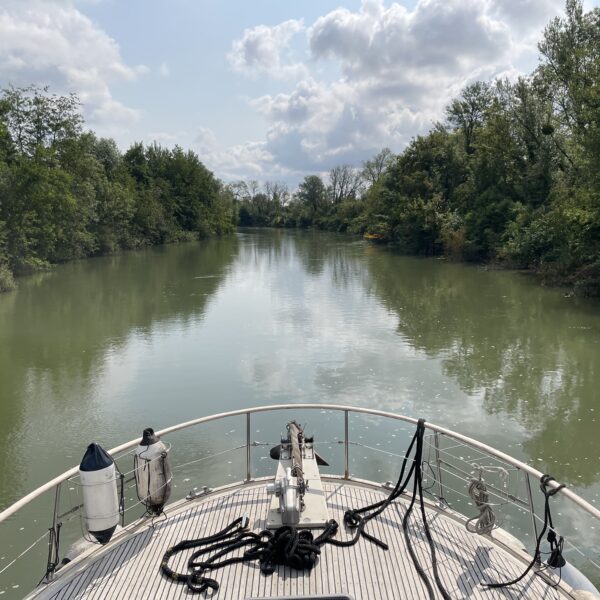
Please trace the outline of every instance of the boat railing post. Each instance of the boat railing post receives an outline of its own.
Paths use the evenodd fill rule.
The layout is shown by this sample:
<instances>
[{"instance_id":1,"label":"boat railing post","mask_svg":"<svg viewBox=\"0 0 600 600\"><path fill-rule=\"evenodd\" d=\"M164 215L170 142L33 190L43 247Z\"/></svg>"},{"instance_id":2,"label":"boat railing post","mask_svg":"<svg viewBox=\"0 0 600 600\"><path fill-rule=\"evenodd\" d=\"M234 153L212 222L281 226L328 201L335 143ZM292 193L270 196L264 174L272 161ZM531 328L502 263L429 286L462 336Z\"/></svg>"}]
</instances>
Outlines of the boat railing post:
<instances>
[{"instance_id":1,"label":"boat railing post","mask_svg":"<svg viewBox=\"0 0 600 600\"><path fill-rule=\"evenodd\" d=\"M349 466L349 411L344 409L344 479L350 479Z\"/></svg>"},{"instance_id":2,"label":"boat railing post","mask_svg":"<svg viewBox=\"0 0 600 600\"><path fill-rule=\"evenodd\" d=\"M434 434L434 443L435 451L436 465L438 484L438 494L440 500L444 500L444 494L442 478L441 460L440 453L440 447L439 432L435 431Z\"/></svg>"},{"instance_id":3,"label":"boat railing post","mask_svg":"<svg viewBox=\"0 0 600 600\"><path fill-rule=\"evenodd\" d=\"M525 473L525 480L529 506L529 509L531 520L534 544L538 537L538 532L535 514L533 498L529 473Z\"/></svg>"},{"instance_id":4,"label":"boat railing post","mask_svg":"<svg viewBox=\"0 0 600 600\"><path fill-rule=\"evenodd\" d=\"M251 469L251 414L249 411L246 415L246 480L247 482L251 481L252 476Z\"/></svg>"},{"instance_id":5,"label":"boat railing post","mask_svg":"<svg viewBox=\"0 0 600 600\"><path fill-rule=\"evenodd\" d=\"M60 500L60 496L62 483L58 483L55 488L55 494L53 515L52 526L49 530L48 553L48 558L46 572L43 580L47 583L53 580L53 576L59 561L59 531L61 524L58 523L58 517Z\"/></svg>"}]
</instances>

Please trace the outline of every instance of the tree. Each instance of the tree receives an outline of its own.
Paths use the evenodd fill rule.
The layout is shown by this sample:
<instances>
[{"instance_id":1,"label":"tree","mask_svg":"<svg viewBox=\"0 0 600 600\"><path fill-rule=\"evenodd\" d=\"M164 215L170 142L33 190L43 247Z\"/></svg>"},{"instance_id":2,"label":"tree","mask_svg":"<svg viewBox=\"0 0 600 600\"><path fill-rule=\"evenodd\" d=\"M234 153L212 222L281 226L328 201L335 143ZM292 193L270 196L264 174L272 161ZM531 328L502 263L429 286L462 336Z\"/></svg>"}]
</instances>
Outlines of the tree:
<instances>
[{"instance_id":1,"label":"tree","mask_svg":"<svg viewBox=\"0 0 600 600\"><path fill-rule=\"evenodd\" d=\"M591 169L587 172L597 175L600 165L600 9L596 8L585 14L581 0L567 0L565 17L557 17L546 27L543 37L538 46L541 54L541 62L537 74L541 85L559 117L560 126L565 130L574 134L574 141L580 144L590 162ZM568 157L572 167L576 165L570 153L562 152Z\"/></svg>"},{"instance_id":2,"label":"tree","mask_svg":"<svg viewBox=\"0 0 600 600\"><path fill-rule=\"evenodd\" d=\"M75 94L64 96L50 95L47 88L32 86L21 88L11 87L2 91L2 119L19 155L32 157L41 149L48 149L59 150L64 143L76 139L81 133L83 120L79 111L80 107L79 100Z\"/></svg>"},{"instance_id":3,"label":"tree","mask_svg":"<svg viewBox=\"0 0 600 600\"><path fill-rule=\"evenodd\" d=\"M489 84L482 82L476 82L466 87L462 92L460 97L452 101L446 111L447 118L450 124L461 131L463 135L465 151L469 154L474 153L474 143L477 129L483 126L486 112L492 103L492 95Z\"/></svg>"},{"instance_id":4,"label":"tree","mask_svg":"<svg viewBox=\"0 0 600 600\"><path fill-rule=\"evenodd\" d=\"M329 175L330 184L329 189L330 196L334 205L340 204L343 200L356 198L359 193L362 182L362 176L360 171L351 167L350 165L339 165L330 170Z\"/></svg>"},{"instance_id":5,"label":"tree","mask_svg":"<svg viewBox=\"0 0 600 600\"><path fill-rule=\"evenodd\" d=\"M248 201L250 198L250 193L248 185L245 181L242 180L228 184L227 188L231 191L234 201L238 203L244 201Z\"/></svg>"},{"instance_id":6,"label":"tree","mask_svg":"<svg viewBox=\"0 0 600 600\"><path fill-rule=\"evenodd\" d=\"M315 175L305 176L305 178L300 184L296 195L299 201L310 210L313 216L317 214L322 206L324 205L326 197L326 191L324 183L319 176Z\"/></svg>"},{"instance_id":7,"label":"tree","mask_svg":"<svg viewBox=\"0 0 600 600\"><path fill-rule=\"evenodd\" d=\"M272 205L275 212L279 212L289 199L289 191L287 185L281 182L266 181L264 185L264 192L270 204Z\"/></svg>"},{"instance_id":8,"label":"tree","mask_svg":"<svg viewBox=\"0 0 600 600\"><path fill-rule=\"evenodd\" d=\"M0 291L12 286L12 272L46 268L52 264L80 257L113 252L123 248L189 239L231 231L237 219L231 194L200 161L197 155L177 147L171 150L155 145L134 144L123 156L113 139L97 138L92 132L83 132L79 101L75 95L61 96L50 94L46 88L32 86L25 88L9 88L0 92Z\"/></svg>"},{"instance_id":9,"label":"tree","mask_svg":"<svg viewBox=\"0 0 600 600\"><path fill-rule=\"evenodd\" d=\"M103 138L97 139L94 135L91 152L102 167L106 176L110 180L114 180L123 175L122 167L124 166L122 156L116 143L113 139L107 138Z\"/></svg>"},{"instance_id":10,"label":"tree","mask_svg":"<svg viewBox=\"0 0 600 600\"><path fill-rule=\"evenodd\" d=\"M123 159L129 172L133 177L138 185L144 185L148 183L150 174L144 146L142 143L133 143L130 147L124 154Z\"/></svg>"},{"instance_id":11,"label":"tree","mask_svg":"<svg viewBox=\"0 0 600 600\"><path fill-rule=\"evenodd\" d=\"M496 83L496 105L490 129L502 130L495 140L486 137L486 143L490 142L496 146L495 153L499 156L504 153L507 158L507 164L503 167L511 173L512 187L510 194L515 200L534 207L539 206L548 199L553 183L553 172L565 168L561 155L557 150L556 135L553 140L548 131L550 120L547 115L551 109L541 96L534 80L521 77L516 82L500 81ZM498 127L501 121L503 126Z\"/></svg>"},{"instance_id":12,"label":"tree","mask_svg":"<svg viewBox=\"0 0 600 600\"><path fill-rule=\"evenodd\" d=\"M383 149L371 159L363 162L362 177L368 184L372 185L376 184L391 165L394 159L394 155L390 149L386 147Z\"/></svg>"}]
</instances>

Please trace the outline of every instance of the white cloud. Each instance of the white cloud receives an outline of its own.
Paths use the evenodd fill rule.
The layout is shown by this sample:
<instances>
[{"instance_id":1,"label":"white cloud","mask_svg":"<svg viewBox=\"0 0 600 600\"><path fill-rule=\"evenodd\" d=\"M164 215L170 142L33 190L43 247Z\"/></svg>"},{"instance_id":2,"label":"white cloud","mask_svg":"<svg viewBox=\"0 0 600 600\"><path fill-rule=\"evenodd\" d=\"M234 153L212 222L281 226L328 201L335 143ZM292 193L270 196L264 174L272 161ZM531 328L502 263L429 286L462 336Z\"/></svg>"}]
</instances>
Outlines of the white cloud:
<instances>
[{"instance_id":1,"label":"white cloud","mask_svg":"<svg viewBox=\"0 0 600 600\"><path fill-rule=\"evenodd\" d=\"M305 28L302 20L291 19L272 27L261 25L245 30L241 39L234 40L231 51L227 57L233 69L237 72L249 75L266 74L275 78L299 77L306 73L305 67L301 64L296 62L286 62L284 54L288 48L293 37Z\"/></svg>"},{"instance_id":2,"label":"white cloud","mask_svg":"<svg viewBox=\"0 0 600 600\"><path fill-rule=\"evenodd\" d=\"M281 91L248 99L250 106L266 120L267 130L264 139L249 141L224 148L217 143L218 135L203 126L185 136L206 164L226 180L248 177L259 179L282 179L295 184L304 174L325 171L338 163L358 164L387 145L398 152L416 135L428 131L434 122L442 118L445 105L469 82L501 76L516 77L519 73L530 70L537 55L536 45L544 25L560 10L561 0L419 0L412 9L382 0L364 0L358 10L339 8L323 15L307 26L300 20L288 20L274 26L260 25L247 29L233 44L227 57L234 71L250 76L276 78ZM301 64L298 57L303 53L309 58ZM293 85L286 84L285 78L295 78Z\"/></svg>"},{"instance_id":3,"label":"white cloud","mask_svg":"<svg viewBox=\"0 0 600 600\"><path fill-rule=\"evenodd\" d=\"M250 141L232 146L224 150L215 148L204 153L199 149L200 158L208 167L214 170L223 180L232 181L247 178L263 179L275 176L282 171L274 162L274 157L266 148L265 142Z\"/></svg>"},{"instance_id":4,"label":"white cloud","mask_svg":"<svg viewBox=\"0 0 600 600\"><path fill-rule=\"evenodd\" d=\"M201 155L213 152L216 148L217 144L217 140L215 135L211 128L204 127L200 127L198 131L194 140L194 145Z\"/></svg>"},{"instance_id":5,"label":"white cloud","mask_svg":"<svg viewBox=\"0 0 600 600\"><path fill-rule=\"evenodd\" d=\"M495 12L498 18L506 20L511 26L516 28L520 31L525 31L529 33L540 30L554 17L561 12L564 6L564 0L496 0L490 8L490 10Z\"/></svg>"},{"instance_id":6,"label":"white cloud","mask_svg":"<svg viewBox=\"0 0 600 600\"><path fill-rule=\"evenodd\" d=\"M180 136L174 133L161 131L147 133L145 137L148 143L156 143L160 145L169 147L173 147L181 140Z\"/></svg>"},{"instance_id":7,"label":"white cloud","mask_svg":"<svg viewBox=\"0 0 600 600\"><path fill-rule=\"evenodd\" d=\"M320 17L305 31L312 58L310 74L302 78L291 91L254 98L250 103L270 124L263 149L279 170L295 173L322 171L341 163L358 163L387 145L399 151L414 135L427 131L435 120L442 118L444 106L469 82L528 70L536 55L535 44L545 23L558 11L558 0L419 0L412 11L397 3L387 5L381 0L364 0L358 11L339 8ZM289 26L287 21L276 27L259 26L246 31L242 40L234 43L236 66L270 74L281 69L281 47L288 45L289 37L281 35L279 44L272 43L276 31L285 31ZM338 68L338 79L317 79L318 65L332 64Z\"/></svg>"},{"instance_id":8,"label":"white cloud","mask_svg":"<svg viewBox=\"0 0 600 600\"><path fill-rule=\"evenodd\" d=\"M250 177L260 179L264 179L273 174L281 173L281 169L274 163L273 156L267 151L265 142L250 141L227 147L220 145L215 132L209 127L200 126L193 131L178 130L170 131L152 131L145 134L143 138L147 144L156 143L169 148L179 145L185 149L190 149L196 153L201 161L220 178L226 181L234 181Z\"/></svg>"},{"instance_id":9,"label":"white cloud","mask_svg":"<svg viewBox=\"0 0 600 600\"><path fill-rule=\"evenodd\" d=\"M21 0L4 0L0 9L0 80L3 84L26 85L33 83L50 86L56 93L76 92L81 99L88 124L103 129L102 124L136 120L140 115L138 110L128 107L114 98L110 88L111 83L119 81L133 81L148 70L143 66L130 67L123 61L117 43L76 8L72 1L31 0L26 2Z\"/></svg>"}]
</instances>

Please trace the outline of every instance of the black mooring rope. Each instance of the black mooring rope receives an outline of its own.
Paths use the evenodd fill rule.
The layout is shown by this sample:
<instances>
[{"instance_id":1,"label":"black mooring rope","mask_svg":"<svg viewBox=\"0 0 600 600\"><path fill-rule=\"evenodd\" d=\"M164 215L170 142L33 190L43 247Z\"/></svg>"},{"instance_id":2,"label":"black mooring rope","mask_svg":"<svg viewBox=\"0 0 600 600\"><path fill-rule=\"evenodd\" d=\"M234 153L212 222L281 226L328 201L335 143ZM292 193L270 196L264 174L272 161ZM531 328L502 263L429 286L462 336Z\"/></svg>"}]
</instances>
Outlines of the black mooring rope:
<instances>
[{"instance_id":1,"label":"black mooring rope","mask_svg":"<svg viewBox=\"0 0 600 600\"><path fill-rule=\"evenodd\" d=\"M415 468L414 460L405 479L404 474L408 460L410 454L419 434L419 429L418 427L410 443L402 463L400 474L394 488L388 497L380 501L358 509L351 509L346 511L344 517L344 523L349 527L356 530L354 537L350 540L345 541L332 539L328 542L333 545L345 547L356 544L358 540L361 536L388 551L388 545L381 540L367 533L365 530L367 523L379 515L397 498L403 493Z\"/></svg>"},{"instance_id":2,"label":"black mooring rope","mask_svg":"<svg viewBox=\"0 0 600 600\"><path fill-rule=\"evenodd\" d=\"M425 533L430 549L434 578L437 587L445 600L451 600L451 598L441 581L439 574L435 549L435 545L427 520L423 498L422 475L423 440L425 428L424 420L420 419L418 423L416 436L417 440L417 446L414 459L414 475L413 492L410 504L404 516L402 525L405 538L408 549L418 574L426 587L431 600L435 598L434 592L428 577L421 565L413 548L411 538L408 532L408 522L418 493L421 516Z\"/></svg>"},{"instance_id":3,"label":"black mooring rope","mask_svg":"<svg viewBox=\"0 0 600 600\"><path fill-rule=\"evenodd\" d=\"M298 570L310 570L314 567L322 545L328 542L337 532L338 526L336 520L330 520L323 531L316 539L309 530L299 530L291 526L283 526L274 531L264 530L258 533L248 531L248 518L244 516L237 519L218 533L207 537L184 541L168 549L161 562L161 572L167 577L179 583L186 583L190 591L197 593L206 592L209 588L215 591L219 589L219 582L204 575L206 571L218 569L233 564L258 560L262 574L269 575L275 571L278 565L285 565ZM188 573L179 573L172 570L168 565L170 558L178 552L193 548L199 548L188 559ZM228 554L246 546L250 546L242 556L225 558ZM201 556L215 552L207 560L198 560Z\"/></svg>"},{"instance_id":4,"label":"black mooring rope","mask_svg":"<svg viewBox=\"0 0 600 600\"><path fill-rule=\"evenodd\" d=\"M422 474L423 444L425 429L425 419L419 419L416 430L404 457L398 479L392 491L388 497L376 503L357 509L352 509L345 512L344 519L345 524L351 528L356 528L356 533L351 540L344 541L333 539L327 540L330 544L338 546L350 546L356 544L360 536L388 551L388 545L383 541L368 533L365 528L369 521L381 514L392 502L402 495L413 476L414 481L412 499L403 519L403 529L408 549L416 569L427 588L430 599L434 599L433 589L425 572L421 566L413 549L408 531L408 521L418 493L422 519L427 540L430 548L435 582L444 600L450 600L450 596L444 587L439 576L435 546L426 518L423 497ZM409 457L416 443L415 453L406 477L404 476Z\"/></svg>"},{"instance_id":5,"label":"black mooring rope","mask_svg":"<svg viewBox=\"0 0 600 600\"><path fill-rule=\"evenodd\" d=\"M213 570L237 563L258 560L263 575L273 574L278 564L301 570L312 570L321 551L320 547L327 543L342 547L353 546L362 537L387 551L388 544L366 531L367 524L379 515L404 492L412 476L414 482L411 502L403 519L403 531L411 557L420 576L427 588L430 599L434 598L433 588L412 547L408 530L408 522L418 494L421 515L427 540L430 548L435 582L445 600L451 600L439 577L434 541L427 522L423 498L422 473L423 446L425 421L421 418L403 460L398 479L390 495L380 501L361 508L347 510L344 515L344 522L349 528L357 530L350 540L334 540L338 527L336 520L330 520L324 530L316 539L309 530L299 530L291 526L284 526L274 531L264 530L258 533L248 532L248 517L240 517L218 533L207 537L183 541L167 550L162 558L161 569L163 575L178 583L186 583L191 592L204 592L210 589L217 591L220 584L215 580L205 576L206 571ZM199 548L188 559L188 573L174 572L168 565L170 558L177 553L191 548ZM242 556L225 558L232 551L249 546ZM416 450L405 478L406 468L413 448ZM204 560L199 557L212 553L210 557Z\"/></svg>"},{"instance_id":6,"label":"black mooring rope","mask_svg":"<svg viewBox=\"0 0 600 600\"><path fill-rule=\"evenodd\" d=\"M60 541L60 531L62 526L62 522L58 522L55 526L49 528L47 569L45 573L38 583L38 587L44 580L49 581L49 577L55 572L58 565Z\"/></svg>"},{"instance_id":7,"label":"black mooring rope","mask_svg":"<svg viewBox=\"0 0 600 600\"><path fill-rule=\"evenodd\" d=\"M518 577L508 582L494 583L483 583L482 585L489 588L499 588L511 586L519 582L528 574L535 564L541 564L541 555L540 548L543 537L549 525L550 529L546 540L550 543L551 557L548 562L550 566L562 567L565 563L561 553L562 552L563 538L557 539L552 520L550 505L550 498L566 486L561 484L552 489L548 489L548 485L550 481L555 481L555 479L549 475L545 474L540 478L540 489L545 497L544 516L544 523L536 541L536 545L532 560L523 573Z\"/></svg>"}]
</instances>

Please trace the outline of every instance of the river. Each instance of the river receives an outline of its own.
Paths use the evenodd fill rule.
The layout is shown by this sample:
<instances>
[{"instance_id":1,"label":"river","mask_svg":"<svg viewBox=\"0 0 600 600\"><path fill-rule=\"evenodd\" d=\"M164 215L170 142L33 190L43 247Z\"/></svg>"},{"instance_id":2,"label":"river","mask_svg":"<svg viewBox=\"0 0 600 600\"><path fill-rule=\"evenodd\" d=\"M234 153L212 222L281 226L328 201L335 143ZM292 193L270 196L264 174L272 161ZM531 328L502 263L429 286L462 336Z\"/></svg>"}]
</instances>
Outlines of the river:
<instances>
[{"instance_id":1,"label":"river","mask_svg":"<svg viewBox=\"0 0 600 600\"><path fill-rule=\"evenodd\" d=\"M477 438L518 457L568 483L594 504L600 491L600 448L598 439L600 354L600 305L594 301L569 297L561 289L547 289L526 275L429 258L404 257L388 249L340 235L276 230L242 230L233 237L150 249L68 264L21 280L17 291L0 295L0 509L77 462L92 439L109 448L133 437L148 423L157 428L210 413L268 403L317 402L352 404L419 416Z\"/></svg>"}]
</instances>

